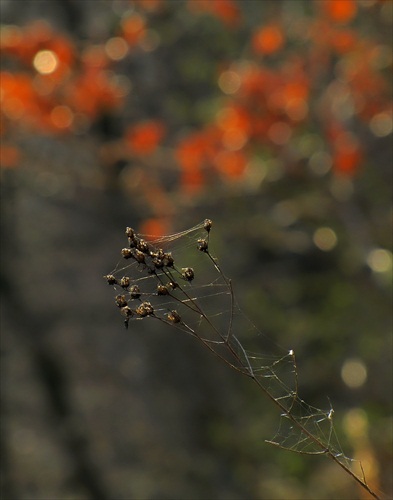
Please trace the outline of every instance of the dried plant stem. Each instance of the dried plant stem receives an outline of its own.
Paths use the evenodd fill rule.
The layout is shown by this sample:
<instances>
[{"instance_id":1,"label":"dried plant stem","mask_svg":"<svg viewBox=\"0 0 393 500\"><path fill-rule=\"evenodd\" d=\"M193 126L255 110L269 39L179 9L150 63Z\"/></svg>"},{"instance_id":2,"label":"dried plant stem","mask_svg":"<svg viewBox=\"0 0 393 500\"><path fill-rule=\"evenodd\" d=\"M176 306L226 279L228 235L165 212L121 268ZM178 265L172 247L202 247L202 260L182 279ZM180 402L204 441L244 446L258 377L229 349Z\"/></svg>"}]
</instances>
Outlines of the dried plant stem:
<instances>
[{"instance_id":1,"label":"dried plant stem","mask_svg":"<svg viewBox=\"0 0 393 500\"><path fill-rule=\"evenodd\" d=\"M128 259L146 275L133 281L129 276L123 276L119 281L112 273L104 277L110 285L122 288L124 295L116 295L116 304L125 317L126 327L131 318L141 319L151 317L191 335L223 362L232 369L253 380L261 391L280 410L280 418L284 417L291 423L290 432L285 437L283 443L294 437L293 429L297 429L297 442L293 445L285 445L272 441L265 442L302 454L325 455L342 468L360 487L377 500L381 498L368 486L362 466L362 477L358 477L344 462L346 457L334 449L330 442L333 431L332 410L327 414L310 406L298 397L298 376L295 356L292 350L281 358L266 366L254 364L259 357L249 356L234 332L234 311L237 306L231 280L225 275L218 262L209 252L209 239L212 222L207 218L204 222L186 231L157 240L157 243L171 242L203 227L207 233L207 237L198 240L198 250L205 253L217 272L230 298L230 314L227 329L224 333L217 327L201 305L194 288L190 285L194 278L194 269L187 267L179 271L171 254L145 241L130 228L125 229L130 246L121 251L123 258ZM194 328L177 310L165 312L167 306L159 303L157 310L149 301L143 301L141 297L147 297L152 301L163 294L180 307L179 311L196 315L199 323L203 320L210 333L209 337L201 336L198 327ZM290 355L294 376L294 389L279 377L279 365ZM319 424L326 420L330 421L330 431L327 439L323 434L318 438ZM154 288L142 293L137 283L145 283L145 280L153 280ZM113 271L119 272L132 267L132 264ZM310 431L307 425L316 427L316 433ZM305 449L313 443L313 451ZM131 307L135 300L139 307ZM262 382L264 377L268 380L267 385ZM300 411L299 415L294 414L297 407ZM273 393L278 388L278 396ZM321 419L315 420L320 413ZM192 295L188 290L194 290ZM175 276L181 278L176 281Z\"/></svg>"},{"instance_id":2,"label":"dried plant stem","mask_svg":"<svg viewBox=\"0 0 393 500\"><path fill-rule=\"evenodd\" d=\"M341 462L329 448L307 429L299 421L291 412L292 406L288 409L263 386L260 381L255 375L250 364L245 365L244 362L230 344L230 339L235 339L239 347L244 353L244 359L248 360L247 356L240 342L231 330L233 314L231 315L227 337L225 339L220 331L215 327L197 302L192 299L186 291L180 287L181 291L194 306L198 313L202 315L204 319L219 337L221 345L225 345L231 355L242 368L230 362L213 348L211 344L197 334L194 335L197 339L231 368L252 379L263 393L279 408L281 415L285 415L289 420L321 450L318 454L325 455L335 462L365 490L375 499L380 500L380 498L368 485L363 471L363 478L360 478L349 469L346 465ZM229 287L232 304L234 300L234 295L231 280L226 277L216 260L212 257L210 253L206 252L208 256ZM266 441L271 444L279 445L270 441ZM298 451L298 453L305 454L309 453ZM297 376L296 378L296 388L297 386ZM232 306L231 311L234 311Z\"/></svg>"}]
</instances>

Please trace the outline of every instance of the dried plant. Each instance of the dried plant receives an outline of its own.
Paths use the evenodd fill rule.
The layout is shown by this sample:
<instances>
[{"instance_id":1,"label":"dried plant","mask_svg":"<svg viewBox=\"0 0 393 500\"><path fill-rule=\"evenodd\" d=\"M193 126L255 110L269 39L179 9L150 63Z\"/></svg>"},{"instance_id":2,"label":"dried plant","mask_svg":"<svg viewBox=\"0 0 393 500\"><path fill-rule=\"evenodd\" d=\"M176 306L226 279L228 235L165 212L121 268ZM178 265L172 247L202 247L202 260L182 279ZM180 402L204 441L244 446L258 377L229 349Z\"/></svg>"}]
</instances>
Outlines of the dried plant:
<instances>
[{"instance_id":1,"label":"dried plant","mask_svg":"<svg viewBox=\"0 0 393 500\"><path fill-rule=\"evenodd\" d=\"M353 460L345 456L339 444L333 425L334 409L322 410L310 405L300 398L298 390L298 374L294 350L289 350L278 355L267 353L257 354L245 346L252 341L249 334L250 330L260 333L241 312L236 302L231 281L224 273L218 261L210 252L209 248L212 220L207 220L185 231L156 239L145 235L139 235L130 227L125 228L129 245L121 250L121 258L115 269L103 277L116 290L115 303L124 318L124 324L128 328L130 321L150 318L169 325L194 337L231 368L252 380L280 412L280 424L275 436L266 442L281 448L302 454L326 456L340 467L374 498L380 498L368 485L363 469L360 463L361 476L355 474L352 469ZM183 267L180 255L187 259L190 251L194 252L193 261L206 259L210 265L207 279L199 268ZM214 269L216 277L211 282L211 265ZM167 250L171 246L176 247L176 252ZM238 331L243 336L240 342Z\"/></svg>"}]
</instances>

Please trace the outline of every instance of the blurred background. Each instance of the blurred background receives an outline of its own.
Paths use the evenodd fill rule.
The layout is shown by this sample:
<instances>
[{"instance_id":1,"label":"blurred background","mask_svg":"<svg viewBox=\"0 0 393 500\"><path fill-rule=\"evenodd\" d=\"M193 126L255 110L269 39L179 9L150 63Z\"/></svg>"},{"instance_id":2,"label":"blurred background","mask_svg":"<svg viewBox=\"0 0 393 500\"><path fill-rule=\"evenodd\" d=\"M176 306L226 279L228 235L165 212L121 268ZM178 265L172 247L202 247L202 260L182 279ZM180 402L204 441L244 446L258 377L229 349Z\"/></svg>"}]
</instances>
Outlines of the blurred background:
<instances>
[{"instance_id":1,"label":"blurred background","mask_svg":"<svg viewBox=\"0 0 393 500\"><path fill-rule=\"evenodd\" d=\"M277 412L249 382L219 363L190 338L153 321L133 322L127 331L102 276L114 268L125 243L124 228L130 225L143 233L161 235L186 229L207 218L213 218L212 247L227 275L232 278L239 302L257 327L282 347L296 350L302 398L312 405L335 409L336 431L346 454L362 461L370 486L392 494L392 161L392 31L393 3L388 0L99 0L1 0L1 203L2 378L1 407L2 498L6 500L39 499L346 499L367 498L341 469L323 457L307 457L276 449L263 441L272 438L279 422Z\"/></svg>"}]
</instances>

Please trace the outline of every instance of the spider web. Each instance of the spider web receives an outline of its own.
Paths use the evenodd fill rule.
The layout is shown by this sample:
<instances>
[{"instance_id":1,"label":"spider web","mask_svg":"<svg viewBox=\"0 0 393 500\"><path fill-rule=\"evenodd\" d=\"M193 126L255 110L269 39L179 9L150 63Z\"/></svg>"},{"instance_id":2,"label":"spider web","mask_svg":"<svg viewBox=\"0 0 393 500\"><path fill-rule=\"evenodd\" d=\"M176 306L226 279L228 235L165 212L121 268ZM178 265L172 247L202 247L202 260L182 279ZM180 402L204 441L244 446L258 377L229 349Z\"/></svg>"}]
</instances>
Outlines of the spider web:
<instances>
[{"instance_id":1,"label":"spider web","mask_svg":"<svg viewBox=\"0 0 393 500\"><path fill-rule=\"evenodd\" d=\"M194 337L232 368L253 380L280 410L280 421L276 434L267 443L301 454L326 454L350 470L353 460L345 456L338 441L333 424L333 408L323 410L310 405L300 398L298 387L298 374L294 350L282 351L278 354L267 352L261 353L247 347L251 339L254 347L256 336L264 336L244 315L235 300L231 281L223 272L217 260L209 251L211 221L207 220L187 230L160 238L135 233L127 227L128 247L122 250L122 257L112 271L104 277L116 292L116 304L125 318L127 328L132 322L148 319L162 322ZM139 289L137 294L133 293L135 285ZM157 254L162 257L155 261ZM137 253L139 247L142 255Z\"/></svg>"}]
</instances>

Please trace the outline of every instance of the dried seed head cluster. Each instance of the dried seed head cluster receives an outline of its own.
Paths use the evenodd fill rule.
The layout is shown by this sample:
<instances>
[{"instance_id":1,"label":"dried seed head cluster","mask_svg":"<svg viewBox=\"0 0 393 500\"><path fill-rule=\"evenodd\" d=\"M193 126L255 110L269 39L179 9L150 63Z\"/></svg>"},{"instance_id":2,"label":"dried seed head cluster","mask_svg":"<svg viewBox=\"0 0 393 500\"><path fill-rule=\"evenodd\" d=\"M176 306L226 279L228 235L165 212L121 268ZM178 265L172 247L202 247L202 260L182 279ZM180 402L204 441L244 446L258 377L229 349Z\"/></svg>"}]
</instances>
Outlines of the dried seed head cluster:
<instances>
[{"instance_id":1,"label":"dried seed head cluster","mask_svg":"<svg viewBox=\"0 0 393 500\"><path fill-rule=\"evenodd\" d=\"M211 229L212 225L212 221L209 219L205 219L204 223L203 225L205 230L209 233Z\"/></svg>"},{"instance_id":2,"label":"dried seed head cluster","mask_svg":"<svg viewBox=\"0 0 393 500\"><path fill-rule=\"evenodd\" d=\"M198 239L198 247L197 245L198 250L199 250L203 252L207 252L208 250L208 241L205 239Z\"/></svg>"},{"instance_id":3,"label":"dried seed head cluster","mask_svg":"<svg viewBox=\"0 0 393 500\"><path fill-rule=\"evenodd\" d=\"M145 302L142 302L142 304L136 308L136 314L141 317L144 317L155 314L154 313L154 309L150 302Z\"/></svg>"},{"instance_id":4,"label":"dried seed head cluster","mask_svg":"<svg viewBox=\"0 0 393 500\"><path fill-rule=\"evenodd\" d=\"M197 282L202 280L192 267L178 267L172 254L154 243L145 241L130 227L125 228L129 246L121 250L122 259L116 269L103 277L116 290L115 303L124 319L124 323L127 328L130 320L141 320L148 317L160 320L192 335L234 370L253 379L262 391L281 410L281 417L288 425L280 425L278 431L270 443L303 454L323 454L329 456L375 498L379 498L369 487L364 478L356 477L351 470L352 460L345 457L339 444L334 443L333 408L327 412L309 405L298 397L298 383L297 368L293 350L287 351L282 355L260 355L245 348L237 337L239 324L235 327L233 323L244 316L233 314L238 311L230 279L225 276L216 259L209 253L209 240L212 222L209 218L202 223L186 231L158 239L156 243L169 243L200 230L205 231L203 237L193 239L191 247L207 255L207 259L219 274L219 278L202 286ZM225 313L217 312L216 303L211 309L210 298L220 296L230 300L230 309L225 301ZM230 310L228 323L223 331L221 319ZM288 378L289 373L293 383Z\"/></svg>"},{"instance_id":5,"label":"dried seed head cluster","mask_svg":"<svg viewBox=\"0 0 393 500\"><path fill-rule=\"evenodd\" d=\"M194 271L192 268L188 267L186 268L182 268L182 277L186 280L190 282L194 279Z\"/></svg>"},{"instance_id":6,"label":"dried seed head cluster","mask_svg":"<svg viewBox=\"0 0 393 500\"><path fill-rule=\"evenodd\" d=\"M125 324L127 328L130 319L142 319L146 317L153 317L170 324L182 324L181 316L173 307L174 300L186 307L190 299L185 291L195 279L195 273L193 267L177 267L175 260L171 252L164 249L158 242L170 242L183 235L196 230L205 230L205 236L194 240L198 250L208 254L209 235L213 222L208 218L204 222L187 231L173 235L157 240L158 244L144 239L131 227L126 227L125 234L128 240L128 246L121 250L122 261L127 260L127 264L116 269L103 277L109 284L122 293L115 296L115 302L121 313L125 318ZM118 276L119 271L126 271L126 274ZM155 284L151 287L152 279Z\"/></svg>"},{"instance_id":7,"label":"dried seed head cluster","mask_svg":"<svg viewBox=\"0 0 393 500\"><path fill-rule=\"evenodd\" d=\"M167 314L167 318L169 322L174 323L174 324L177 323L181 322L181 318L179 314L176 310L173 310Z\"/></svg>"}]
</instances>

